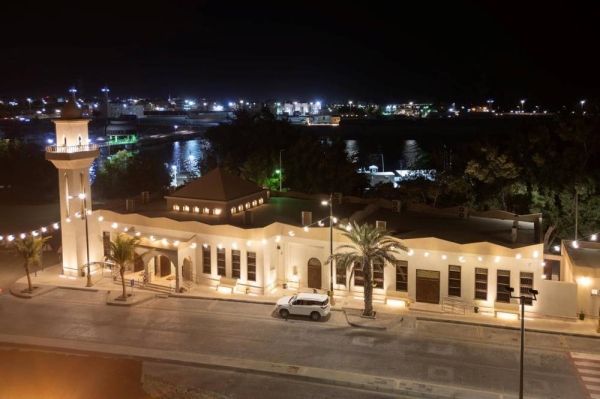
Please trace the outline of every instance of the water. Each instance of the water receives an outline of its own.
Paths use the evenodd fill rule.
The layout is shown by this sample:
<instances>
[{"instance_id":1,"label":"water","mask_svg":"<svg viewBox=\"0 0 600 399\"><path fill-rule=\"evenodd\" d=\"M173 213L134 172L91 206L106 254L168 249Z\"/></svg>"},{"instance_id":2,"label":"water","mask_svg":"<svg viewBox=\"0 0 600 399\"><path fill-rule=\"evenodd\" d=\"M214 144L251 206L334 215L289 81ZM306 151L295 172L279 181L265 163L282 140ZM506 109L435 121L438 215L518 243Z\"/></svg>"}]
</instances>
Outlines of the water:
<instances>
[{"instance_id":1,"label":"water","mask_svg":"<svg viewBox=\"0 0 600 399\"><path fill-rule=\"evenodd\" d=\"M355 160L358 168L367 168L372 165L377 166L379 171L390 171L400 169L410 169L418 162L421 149L415 140L401 140L385 141L369 139L363 140L346 140L346 146L351 159ZM202 156L202 150L201 139L191 139L183 141L178 141L139 147L139 153L158 159L168 168L173 179L172 183L181 184L186 176L199 176L198 162ZM90 168L90 177L93 182L103 157L96 159Z\"/></svg>"},{"instance_id":2,"label":"water","mask_svg":"<svg viewBox=\"0 0 600 399\"><path fill-rule=\"evenodd\" d=\"M141 154L154 158L159 159L169 171L173 180L172 185L180 185L187 176L199 176L200 172L198 166L198 162L202 155L201 143L199 139L190 139L192 140L170 142L156 145L142 146L137 151ZM97 170L100 166L107 156L102 156L95 159L90 168L90 177L92 184L95 178Z\"/></svg>"}]
</instances>

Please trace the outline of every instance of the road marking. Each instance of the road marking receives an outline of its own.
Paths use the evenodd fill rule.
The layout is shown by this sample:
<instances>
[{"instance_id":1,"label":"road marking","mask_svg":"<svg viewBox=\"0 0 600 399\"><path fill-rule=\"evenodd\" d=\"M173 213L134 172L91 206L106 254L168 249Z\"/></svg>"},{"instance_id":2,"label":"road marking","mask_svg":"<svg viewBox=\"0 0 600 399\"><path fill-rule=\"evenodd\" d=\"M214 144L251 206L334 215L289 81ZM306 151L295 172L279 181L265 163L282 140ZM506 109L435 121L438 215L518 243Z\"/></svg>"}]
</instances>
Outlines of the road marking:
<instances>
[{"instance_id":1,"label":"road marking","mask_svg":"<svg viewBox=\"0 0 600 399\"><path fill-rule=\"evenodd\" d=\"M596 367L600 368L600 363L591 362L583 361L574 361L575 365L580 366Z\"/></svg>"},{"instance_id":2,"label":"road marking","mask_svg":"<svg viewBox=\"0 0 600 399\"><path fill-rule=\"evenodd\" d=\"M588 398L593 399L600 399L600 373L600 355L596 354L582 353L571 352L570 355L571 361L581 382L581 384L588 395Z\"/></svg>"},{"instance_id":3,"label":"road marking","mask_svg":"<svg viewBox=\"0 0 600 399\"><path fill-rule=\"evenodd\" d=\"M564 347L569 348L569 346L568 342L564 336L563 335L559 335L559 339L561 343Z\"/></svg>"},{"instance_id":4,"label":"road marking","mask_svg":"<svg viewBox=\"0 0 600 399\"><path fill-rule=\"evenodd\" d=\"M571 357L573 358L580 359L595 360L600 361L600 355L598 354L585 353L581 353L571 352Z\"/></svg>"},{"instance_id":5,"label":"road marking","mask_svg":"<svg viewBox=\"0 0 600 399\"><path fill-rule=\"evenodd\" d=\"M583 368L578 368L579 373L591 374L596 375L600 375L600 370L587 369Z\"/></svg>"}]
</instances>

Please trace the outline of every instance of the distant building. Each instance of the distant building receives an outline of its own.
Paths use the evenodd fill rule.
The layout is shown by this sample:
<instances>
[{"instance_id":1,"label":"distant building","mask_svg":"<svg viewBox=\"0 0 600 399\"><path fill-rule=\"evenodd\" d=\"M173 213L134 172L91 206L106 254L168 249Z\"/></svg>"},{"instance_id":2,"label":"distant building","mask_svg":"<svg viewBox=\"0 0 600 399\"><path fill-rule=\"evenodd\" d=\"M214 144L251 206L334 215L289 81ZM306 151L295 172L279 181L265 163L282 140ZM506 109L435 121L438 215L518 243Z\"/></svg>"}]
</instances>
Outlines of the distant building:
<instances>
[{"instance_id":1,"label":"distant building","mask_svg":"<svg viewBox=\"0 0 600 399\"><path fill-rule=\"evenodd\" d=\"M139 118L144 118L144 106L139 104L129 104L125 102L119 101L113 101L108 104L108 118L118 118L124 115L133 115Z\"/></svg>"}]
</instances>

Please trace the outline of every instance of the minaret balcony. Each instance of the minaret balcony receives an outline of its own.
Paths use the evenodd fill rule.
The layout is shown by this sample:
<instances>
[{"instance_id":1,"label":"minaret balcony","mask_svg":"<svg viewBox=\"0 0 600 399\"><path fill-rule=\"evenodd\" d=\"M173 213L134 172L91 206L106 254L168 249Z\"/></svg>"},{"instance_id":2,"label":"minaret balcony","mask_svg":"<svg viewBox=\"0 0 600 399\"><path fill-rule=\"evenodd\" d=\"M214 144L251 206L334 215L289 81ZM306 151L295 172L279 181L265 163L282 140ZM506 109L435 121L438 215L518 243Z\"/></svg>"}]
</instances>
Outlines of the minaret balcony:
<instances>
[{"instance_id":1,"label":"minaret balcony","mask_svg":"<svg viewBox=\"0 0 600 399\"><path fill-rule=\"evenodd\" d=\"M85 145L65 146L46 146L46 154L45 158L48 160L72 160L92 158L91 159L98 157L100 153L99 151L100 147L98 144L89 144Z\"/></svg>"}]
</instances>

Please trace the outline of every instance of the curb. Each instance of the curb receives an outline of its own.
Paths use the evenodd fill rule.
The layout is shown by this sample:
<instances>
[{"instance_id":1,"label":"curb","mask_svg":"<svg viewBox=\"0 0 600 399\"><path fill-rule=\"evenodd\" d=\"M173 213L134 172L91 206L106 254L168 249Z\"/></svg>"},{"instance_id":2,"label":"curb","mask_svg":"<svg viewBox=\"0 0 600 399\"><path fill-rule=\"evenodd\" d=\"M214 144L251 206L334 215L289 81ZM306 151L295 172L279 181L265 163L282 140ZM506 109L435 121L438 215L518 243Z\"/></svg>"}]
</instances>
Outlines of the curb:
<instances>
[{"instance_id":1,"label":"curb","mask_svg":"<svg viewBox=\"0 0 600 399\"><path fill-rule=\"evenodd\" d=\"M148 295L147 297L140 299L136 301L129 302L125 301L122 302L109 299L106 300L106 304L110 306L132 307L149 301L155 299L156 299L157 295ZM110 289L107 294L108 297L110 294Z\"/></svg>"},{"instance_id":2,"label":"curb","mask_svg":"<svg viewBox=\"0 0 600 399\"><path fill-rule=\"evenodd\" d=\"M18 298L25 299L30 299L38 297L55 290L61 288L58 286L38 285L39 290L37 293L29 294L25 293L21 293L19 289L16 288L14 282L9 288L10 294Z\"/></svg>"},{"instance_id":3,"label":"curb","mask_svg":"<svg viewBox=\"0 0 600 399\"><path fill-rule=\"evenodd\" d=\"M169 293L167 297L179 298L190 299L213 300L229 302L248 303L266 305L276 305L276 302L266 301L251 300L247 300L231 298L226 298L210 297L195 295L183 294L173 293Z\"/></svg>"},{"instance_id":4,"label":"curb","mask_svg":"<svg viewBox=\"0 0 600 399\"><path fill-rule=\"evenodd\" d=\"M480 323L458 320L449 320L447 319L416 316L416 320L445 323L467 325L501 329L517 331L521 331L519 327L506 326L484 323ZM600 335L593 335L576 333L555 331L556 330L543 330L535 328L525 328L526 333L527 332L543 333L546 334L561 335L578 337L600 339Z\"/></svg>"}]
</instances>

